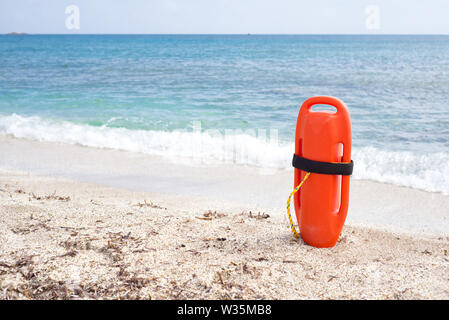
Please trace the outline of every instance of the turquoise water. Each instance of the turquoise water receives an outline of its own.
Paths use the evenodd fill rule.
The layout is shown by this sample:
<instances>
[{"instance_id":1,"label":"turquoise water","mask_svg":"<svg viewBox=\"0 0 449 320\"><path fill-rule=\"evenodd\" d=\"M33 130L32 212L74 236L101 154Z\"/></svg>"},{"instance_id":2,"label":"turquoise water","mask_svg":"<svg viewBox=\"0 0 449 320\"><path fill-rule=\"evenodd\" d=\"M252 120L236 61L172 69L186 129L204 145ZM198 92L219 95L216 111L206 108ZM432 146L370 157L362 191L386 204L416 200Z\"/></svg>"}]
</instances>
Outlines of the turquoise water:
<instances>
[{"instance_id":1,"label":"turquoise water","mask_svg":"<svg viewBox=\"0 0 449 320\"><path fill-rule=\"evenodd\" d=\"M449 36L358 36L158 35L34 35L29 36L0 36L0 134L38 140L80 144L88 146L113 148L169 156L181 151L187 155L199 144L193 135L180 135L176 130L192 131L195 121L200 123L203 133L199 155L209 159L221 158L222 148L231 146L237 155L232 160L237 163L282 168L289 167L297 113L300 105L307 98L316 95L332 95L340 98L349 106L352 120L355 168L355 178L370 179L449 193ZM232 143L218 136L204 137L206 129L239 129L243 131ZM257 129L278 131L279 141L275 144L250 134Z\"/></svg>"}]
</instances>

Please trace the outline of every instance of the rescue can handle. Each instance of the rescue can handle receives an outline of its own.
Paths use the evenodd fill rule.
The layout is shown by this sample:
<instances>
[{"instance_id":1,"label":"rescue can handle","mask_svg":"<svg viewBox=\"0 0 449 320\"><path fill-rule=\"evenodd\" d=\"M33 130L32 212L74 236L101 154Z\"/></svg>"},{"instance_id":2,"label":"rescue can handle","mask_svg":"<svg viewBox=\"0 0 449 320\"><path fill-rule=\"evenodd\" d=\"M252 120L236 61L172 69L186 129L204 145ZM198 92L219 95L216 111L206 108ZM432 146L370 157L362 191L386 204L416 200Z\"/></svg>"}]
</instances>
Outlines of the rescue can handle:
<instances>
[{"instance_id":1,"label":"rescue can handle","mask_svg":"<svg viewBox=\"0 0 449 320\"><path fill-rule=\"evenodd\" d=\"M337 110L336 114L340 114L344 113L348 114L348 111L346 106L343 101L337 98L330 96L317 96L307 99L303 104L304 108L305 106L305 111L309 112L311 108L315 105L320 104L329 105L335 107Z\"/></svg>"}]
</instances>

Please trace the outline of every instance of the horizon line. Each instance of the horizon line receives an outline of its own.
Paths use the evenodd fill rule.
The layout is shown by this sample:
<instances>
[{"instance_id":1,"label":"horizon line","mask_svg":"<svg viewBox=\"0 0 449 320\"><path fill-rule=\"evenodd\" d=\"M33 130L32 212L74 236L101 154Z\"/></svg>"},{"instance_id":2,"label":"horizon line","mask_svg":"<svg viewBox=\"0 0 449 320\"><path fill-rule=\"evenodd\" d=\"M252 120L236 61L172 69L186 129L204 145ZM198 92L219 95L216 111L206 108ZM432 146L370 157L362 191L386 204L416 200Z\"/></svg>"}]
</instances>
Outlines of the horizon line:
<instances>
[{"instance_id":1,"label":"horizon line","mask_svg":"<svg viewBox=\"0 0 449 320\"><path fill-rule=\"evenodd\" d=\"M244 35L248 36L255 35L293 35L306 36L310 35L314 36L318 35L339 36L449 36L449 34L439 33L73 33L75 32L67 33L34 33L11 31L13 32L0 33L0 35Z\"/></svg>"}]
</instances>

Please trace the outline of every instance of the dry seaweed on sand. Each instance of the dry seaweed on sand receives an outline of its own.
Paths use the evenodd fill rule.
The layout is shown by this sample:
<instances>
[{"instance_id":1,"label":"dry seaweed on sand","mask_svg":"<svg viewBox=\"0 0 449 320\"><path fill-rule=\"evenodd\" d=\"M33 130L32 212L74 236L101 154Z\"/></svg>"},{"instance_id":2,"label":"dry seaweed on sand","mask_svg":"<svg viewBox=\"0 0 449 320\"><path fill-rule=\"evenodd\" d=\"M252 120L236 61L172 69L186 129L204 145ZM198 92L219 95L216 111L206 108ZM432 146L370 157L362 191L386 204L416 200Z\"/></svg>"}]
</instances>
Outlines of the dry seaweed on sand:
<instances>
[{"instance_id":1,"label":"dry seaweed on sand","mask_svg":"<svg viewBox=\"0 0 449 320\"><path fill-rule=\"evenodd\" d=\"M143 203L140 202L133 205L136 206L140 208L144 207L148 207L156 209L160 209L167 210L167 208L165 207L163 207L154 203L150 200L148 203L145 199Z\"/></svg>"},{"instance_id":2,"label":"dry seaweed on sand","mask_svg":"<svg viewBox=\"0 0 449 320\"><path fill-rule=\"evenodd\" d=\"M271 216L270 215L264 212L261 213L259 210L257 213L251 211L247 212L248 211L242 211L241 215L246 216L250 218L259 220L263 219L267 219Z\"/></svg>"},{"instance_id":3,"label":"dry seaweed on sand","mask_svg":"<svg viewBox=\"0 0 449 320\"><path fill-rule=\"evenodd\" d=\"M205 220L210 220L222 218L227 216L227 214L225 213L209 210L204 213L203 212L203 216L195 216L196 219Z\"/></svg>"},{"instance_id":4,"label":"dry seaweed on sand","mask_svg":"<svg viewBox=\"0 0 449 320\"><path fill-rule=\"evenodd\" d=\"M31 193L32 199L37 200L55 200L64 201L66 202L71 200L70 196L62 196L56 195L56 191L53 191L55 192L49 195L43 196L36 195L34 192Z\"/></svg>"}]
</instances>

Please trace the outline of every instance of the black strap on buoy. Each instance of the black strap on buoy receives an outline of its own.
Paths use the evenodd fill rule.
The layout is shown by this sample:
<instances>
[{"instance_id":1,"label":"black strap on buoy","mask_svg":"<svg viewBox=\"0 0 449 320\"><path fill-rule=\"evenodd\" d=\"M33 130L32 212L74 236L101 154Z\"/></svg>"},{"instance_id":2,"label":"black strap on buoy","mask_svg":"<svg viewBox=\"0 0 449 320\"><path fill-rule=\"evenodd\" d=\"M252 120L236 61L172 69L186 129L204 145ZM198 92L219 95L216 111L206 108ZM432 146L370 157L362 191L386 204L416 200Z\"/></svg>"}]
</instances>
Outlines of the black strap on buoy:
<instances>
[{"instance_id":1,"label":"black strap on buoy","mask_svg":"<svg viewBox=\"0 0 449 320\"><path fill-rule=\"evenodd\" d=\"M307 159L294 154L292 162L293 167L302 171L322 174L335 175L351 175L353 171L353 161L347 163L341 162L324 162Z\"/></svg>"}]
</instances>

